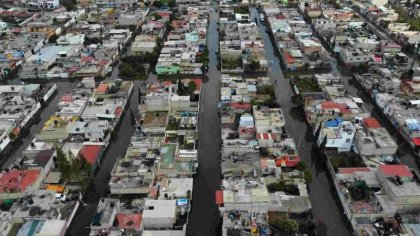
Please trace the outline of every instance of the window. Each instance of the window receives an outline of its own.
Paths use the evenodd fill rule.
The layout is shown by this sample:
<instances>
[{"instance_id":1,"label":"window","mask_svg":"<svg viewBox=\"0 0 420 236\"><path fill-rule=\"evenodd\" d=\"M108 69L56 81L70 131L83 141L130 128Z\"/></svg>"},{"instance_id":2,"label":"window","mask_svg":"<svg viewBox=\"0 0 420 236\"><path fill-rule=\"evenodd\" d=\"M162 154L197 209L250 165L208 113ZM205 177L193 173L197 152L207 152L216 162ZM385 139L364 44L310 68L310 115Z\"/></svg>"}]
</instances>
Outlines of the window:
<instances>
[{"instance_id":1,"label":"window","mask_svg":"<svg viewBox=\"0 0 420 236\"><path fill-rule=\"evenodd\" d=\"M294 156L289 156L289 160L292 161L296 160L296 157Z\"/></svg>"},{"instance_id":2,"label":"window","mask_svg":"<svg viewBox=\"0 0 420 236\"><path fill-rule=\"evenodd\" d=\"M347 140L346 138L346 143L348 143L352 140L348 138Z\"/></svg>"}]
</instances>

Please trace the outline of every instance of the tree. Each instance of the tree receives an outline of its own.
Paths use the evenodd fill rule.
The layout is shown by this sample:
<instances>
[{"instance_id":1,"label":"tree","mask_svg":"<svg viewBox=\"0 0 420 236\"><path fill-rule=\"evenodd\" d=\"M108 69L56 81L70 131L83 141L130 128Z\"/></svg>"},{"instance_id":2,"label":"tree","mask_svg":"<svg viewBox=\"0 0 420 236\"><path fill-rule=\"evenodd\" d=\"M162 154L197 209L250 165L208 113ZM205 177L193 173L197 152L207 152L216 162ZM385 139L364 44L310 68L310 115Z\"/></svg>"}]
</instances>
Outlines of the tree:
<instances>
[{"instance_id":1,"label":"tree","mask_svg":"<svg viewBox=\"0 0 420 236\"><path fill-rule=\"evenodd\" d=\"M157 8L161 8L163 5L161 1L154 1L153 4L153 6Z\"/></svg>"},{"instance_id":2,"label":"tree","mask_svg":"<svg viewBox=\"0 0 420 236\"><path fill-rule=\"evenodd\" d=\"M175 8L176 6L176 1L174 0L169 0L168 2L168 6L171 8Z\"/></svg>"},{"instance_id":3,"label":"tree","mask_svg":"<svg viewBox=\"0 0 420 236\"><path fill-rule=\"evenodd\" d=\"M407 0L405 4L406 7L410 7L411 5L411 0Z\"/></svg>"},{"instance_id":4,"label":"tree","mask_svg":"<svg viewBox=\"0 0 420 236\"><path fill-rule=\"evenodd\" d=\"M64 6L67 11L71 11L76 10L75 2L72 0L62 0L60 1L62 6Z\"/></svg>"},{"instance_id":5,"label":"tree","mask_svg":"<svg viewBox=\"0 0 420 236\"><path fill-rule=\"evenodd\" d=\"M195 82L194 81L190 81L188 84L188 91L191 93L189 94L193 94L197 86Z\"/></svg>"},{"instance_id":6,"label":"tree","mask_svg":"<svg viewBox=\"0 0 420 236\"><path fill-rule=\"evenodd\" d=\"M137 28L137 26L135 25L130 25L129 28L130 31L134 33L136 32Z\"/></svg>"},{"instance_id":7,"label":"tree","mask_svg":"<svg viewBox=\"0 0 420 236\"><path fill-rule=\"evenodd\" d=\"M251 61L250 65L250 69L251 71L255 71L259 70L261 66L259 61L254 60L252 61Z\"/></svg>"},{"instance_id":8,"label":"tree","mask_svg":"<svg viewBox=\"0 0 420 236\"><path fill-rule=\"evenodd\" d=\"M48 40L48 42L54 44L52 43L56 43L56 42L58 38L59 37L55 34L51 36L50 36Z\"/></svg>"},{"instance_id":9,"label":"tree","mask_svg":"<svg viewBox=\"0 0 420 236\"><path fill-rule=\"evenodd\" d=\"M169 31L173 30L173 28L171 22L167 21L166 23L165 21L165 27L167 31Z\"/></svg>"},{"instance_id":10,"label":"tree","mask_svg":"<svg viewBox=\"0 0 420 236\"><path fill-rule=\"evenodd\" d=\"M284 232L286 235L290 235L295 233L298 232L299 228L299 226L297 222L295 220L291 219L287 216L280 219L275 222L274 227L278 229L280 232Z\"/></svg>"},{"instance_id":11,"label":"tree","mask_svg":"<svg viewBox=\"0 0 420 236\"><path fill-rule=\"evenodd\" d=\"M304 161L300 161L297 165L296 168L300 171L305 171L307 168L306 163Z\"/></svg>"},{"instance_id":12,"label":"tree","mask_svg":"<svg viewBox=\"0 0 420 236\"><path fill-rule=\"evenodd\" d=\"M159 14L155 13L154 15L154 19L157 20L163 19L162 18Z\"/></svg>"},{"instance_id":13,"label":"tree","mask_svg":"<svg viewBox=\"0 0 420 236\"><path fill-rule=\"evenodd\" d=\"M88 186L94 175L91 165L87 162L83 155L76 159L74 155L71 151L66 155L60 147L56 146L57 157L56 158L57 164L63 178L63 180L68 182L74 180L78 181L84 191Z\"/></svg>"},{"instance_id":14,"label":"tree","mask_svg":"<svg viewBox=\"0 0 420 236\"><path fill-rule=\"evenodd\" d=\"M8 134L10 140L13 140L17 137L15 133L14 132L10 132L9 135Z\"/></svg>"},{"instance_id":15,"label":"tree","mask_svg":"<svg viewBox=\"0 0 420 236\"><path fill-rule=\"evenodd\" d=\"M322 120L319 124L315 133L314 136L315 141L317 141L319 137L321 129L322 129Z\"/></svg>"},{"instance_id":16,"label":"tree","mask_svg":"<svg viewBox=\"0 0 420 236\"><path fill-rule=\"evenodd\" d=\"M304 179L306 184L308 184L312 183L312 179L313 180L311 171L307 169L308 170L304 170Z\"/></svg>"},{"instance_id":17,"label":"tree","mask_svg":"<svg viewBox=\"0 0 420 236\"><path fill-rule=\"evenodd\" d=\"M130 64L122 62L119 66L119 75L122 76L126 77L133 78L137 76L137 72Z\"/></svg>"},{"instance_id":18,"label":"tree","mask_svg":"<svg viewBox=\"0 0 420 236\"><path fill-rule=\"evenodd\" d=\"M78 166L81 171L81 176L80 174L78 180L83 190L84 189L85 191L89 185L90 181L93 180L94 174L94 172L92 168L92 165L86 161L86 159L82 154L77 161Z\"/></svg>"},{"instance_id":19,"label":"tree","mask_svg":"<svg viewBox=\"0 0 420 236\"><path fill-rule=\"evenodd\" d=\"M321 150L325 149L328 139L327 141L327 135L325 135L321 144L320 143L320 148Z\"/></svg>"},{"instance_id":20,"label":"tree","mask_svg":"<svg viewBox=\"0 0 420 236\"><path fill-rule=\"evenodd\" d=\"M57 155L57 159L58 167L61 173L61 175L65 181L70 181L71 177L71 164L68 159L67 156L60 147L57 146L56 149Z\"/></svg>"},{"instance_id":21,"label":"tree","mask_svg":"<svg viewBox=\"0 0 420 236\"><path fill-rule=\"evenodd\" d=\"M178 79L178 84L177 82L178 88L178 92L177 90L178 94L183 95L184 93L185 88L180 79Z\"/></svg>"}]
</instances>

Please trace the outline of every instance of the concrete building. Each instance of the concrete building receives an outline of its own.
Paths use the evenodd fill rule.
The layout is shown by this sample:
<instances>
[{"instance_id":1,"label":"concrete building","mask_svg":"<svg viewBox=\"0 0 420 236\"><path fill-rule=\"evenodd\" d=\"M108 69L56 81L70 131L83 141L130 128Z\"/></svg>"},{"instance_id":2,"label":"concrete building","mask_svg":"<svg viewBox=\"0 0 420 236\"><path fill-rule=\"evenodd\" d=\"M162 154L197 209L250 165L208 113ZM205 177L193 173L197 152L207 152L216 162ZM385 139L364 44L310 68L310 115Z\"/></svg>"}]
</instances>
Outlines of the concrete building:
<instances>
[{"instance_id":1,"label":"concrete building","mask_svg":"<svg viewBox=\"0 0 420 236\"><path fill-rule=\"evenodd\" d=\"M317 142L319 146L326 140L325 148L330 149L334 149L340 152L346 152L350 151L353 143L353 139L355 134L355 128L352 123L353 122L348 121L344 121L340 118L334 118L336 119L326 121L323 123L320 132Z\"/></svg>"},{"instance_id":2,"label":"concrete building","mask_svg":"<svg viewBox=\"0 0 420 236\"><path fill-rule=\"evenodd\" d=\"M175 90L174 85L173 86L170 82L166 82L162 84L160 84L156 83L149 86L145 95L143 96L142 97L140 107L142 111L167 111L169 110L170 102L170 98L172 97L172 93L176 91Z\"/></svg>"},{"instance_id":3,"label":"concrete building","mask_svg":"<svg viewBox=\"0 0 420 236\"><path fill-rule=\"evenodd\" d=\"M384 155L388 155L392 156L396 153L398 146L392 138L386 129L382 127L376 119L372 118L363 118L363 124L356 126L356 133L354 139L355 146L360 154L364 156L377 155L377 156Z\"/></svg>"},{"instance_id":4,"label":"concrete building","mask_svg":"<svg viewBox=\"0 0 420 236\"><path fill-rule=\"evenodd\" d=\"M250 140L254 138L255 132L254 120L252 115L250 114L245 114L240 117L239 126L238 131L239 129L239 138L242 139Z\"/></svg>"},{"instance_id":5,"label":"concrete building","mask_svg":"<svg viewBox=\"0 0 420 236\"><path fill-rule=\"evenodd\" d=\"M344 63L348 65L356 65L369 62L370 60L371 62L371 55L363 52L359 50L361 49L350 48L347 48L340 50L340 56Z\"/></svg>"},{"instance_id":6,"label":"concrete building","mask_svg":"<svg viewBox=\"0 0 420 236\"><path fill-rule=\"evenodd\" d=\"M94 7L101 8L127 8L136 6L138 3L138 1L136 0L103 0L99 1L95 1L93 4Z\"/></svg>"},{"instance_id":7,"label":"concrete building","mask_svg":"<svg viewBox=\"0 0 420 236\"><path fill-rule=\"evenodd\" d=\"M172 229L176 221L177 216L176 215L177 213L176 200L156 200L146 199L143 212L143 224L144 230L155 230Z\"/></svg>"},{"instance_id":8,"label":"concrete building","mask_svg":"<svg viewBox=\"0 0 420 236\"><path fill-rule=\"evenodd\" d=\"M134 147L127 150L126 158L118 160L114 166L111 175L110 183L109 183L111 194L148 194L151 186L153 182L154 174L154 160L138 158L133 156L138 154L139 149Z\"/></svg>"},{"instance_id":9,"label":"concrete building","mask_svg":"<svg viewBox=\"0 0 420 236\"><path fill-rule=\"evenodd\" d=\"M36 135L36 138L41 141L56 141L63 140L67 139L69 136L68 130L69 131L74 122L76 122L78 118L76 117L64 117L52 116L44 125L42 129L39 134Z\"/></svg>"},{"instance_id":10,"label":"concrete building","mask_svg":"<svg viewBox=\"0 0 420 236\"><path fill-rule=\"evenodd\" d=\"M55 9L60 7L60 4L59 0L40 0L36 1L32 0L31 2L31 0L27 3L29 7L34 8Z\"/></svg>"},{"instance_id":11,"label":"concrete building","mask_svg":"<svg viewBox=\"0 0 420 236\"><path fill-rule=\"evenodd\" d=\"M277 135L281 133L282 133L282 128L285 124L285 120L281 109L279 108L271 108L258 106L254 106L253 109L253 115L255 123L255 128L257 133L272 133Z\"/></svg>"},{"instance_id":12,"label":"concrete building","mask_svg":"<svg viewBox=\"0 0 420 236\"><path fill-rule=\"evenodd\" d=\"M32 169L34 170L12 170L8 172L5 172L0 175L0 199L16 199L21 198L27 194L29 194L39 188L41 183L43 179L43 175L41 175L41 170Z\"/></svg>"},{"instance_id":13,"label":"concrete building","mask_svg":"<svg viewBox=\"0 0 420 236\"><path fill-rule=\"evenodd\" d=\"M370 115L361 110L356 103L352 101L348 102L347 104L345 100L339 101L337 98L337 102L329 101L315 101L316 105L309 106L305 106L305 115L308 122L313 125L327 120L334 119L338 116L342 119L348 121L352 121L356 118L367 117Z\"/></svg>"},{"instance_id":14,"label":"concrete building","mask_svg":"<svg viewBox=\"0 0 420 236\"><path fill-rule=\"evenodd\" d=\"M96 212L94 215L90 226L92 230L94 230L107 229L112 227L117 213L119 210L119 201L118 199L106 198L101 198L97 207Z\"/></svg>"}]
</instances>

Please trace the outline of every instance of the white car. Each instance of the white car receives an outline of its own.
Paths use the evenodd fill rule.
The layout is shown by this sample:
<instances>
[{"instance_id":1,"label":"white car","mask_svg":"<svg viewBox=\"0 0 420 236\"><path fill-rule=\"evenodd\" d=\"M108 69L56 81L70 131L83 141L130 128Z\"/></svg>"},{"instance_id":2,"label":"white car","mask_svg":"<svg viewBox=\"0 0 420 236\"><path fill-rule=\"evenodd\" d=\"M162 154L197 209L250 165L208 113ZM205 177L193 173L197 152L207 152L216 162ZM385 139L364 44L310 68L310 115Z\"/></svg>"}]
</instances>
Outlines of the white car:
<instances>
[{"instance_id":1,"label":"white car","mask_svg":"<svg viewBox=\"0 0 420 236\"><path fill-rule=\"evenodd\" d=\"M113 67L108 67L108 71L107 69L108 73L112 73L113 69Z\"/></svg>"}]
</instances>

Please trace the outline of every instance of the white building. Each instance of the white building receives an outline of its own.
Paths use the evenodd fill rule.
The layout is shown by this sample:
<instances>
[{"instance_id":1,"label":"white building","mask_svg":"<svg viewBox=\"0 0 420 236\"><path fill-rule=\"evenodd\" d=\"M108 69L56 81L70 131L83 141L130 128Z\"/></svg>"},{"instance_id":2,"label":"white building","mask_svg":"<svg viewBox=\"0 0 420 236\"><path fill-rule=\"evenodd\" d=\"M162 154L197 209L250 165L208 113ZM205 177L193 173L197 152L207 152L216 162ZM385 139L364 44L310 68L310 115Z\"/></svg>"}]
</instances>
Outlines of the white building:
<instances>
[{"instance_id":1,"label":"white building","mask_svg":"<svg viewBox=\"0 0 420 236\"><path fill-rule=\"evenodd\" d=\"M95 1L95 3L93 3L94 7L103 8L117 8L132 7L136 5L138 1L136 0L102 0L100 1Z\"/></svg>"},{"instance_id":2,"label":"white building","mask_svg":"<svg viewBox=\"0 0 420 236\"><path fill-rule=\"evenodd\" d=\"M55 9L60 7L60 3L59 0L33 0L29 2L28 5L33 8L40 8L51 9Z\"/></svg>"},{"instance_id":3,"label":"white building","mask_svg":"<svg viewBox=\"0 0 420 236\"><path fill-rule=\"evenodd\" d=\"M176 209L176 200L154 200L146 199L145 202L143 214L143 226L145 230L162 229L172 229L172 228L176 221L176 216L177 212Z\"/></svg>"},{"instance_id":4,"label":"white building","mask_svg":"<svg viewBox=\"0 0 420 236\"><path fill-rule=\"evenodd\" d=\"M388 0L369 0L368 2L376 6L383 6L387 4L388 2Z\"/></svg>"},{"instance_id":5,"label":"white building","mask_svg":"<svg viewBox=\"0 0 420 236\"><path fill-rule=\"evenodd\" d=\"M337 119L327 121L323 123L323 127L322 127L317 141L319 146L323 143L325 138L327 139L325 146L326 149L335 149L339 152L346 152L350 151L352 146L353 140L355 133L355 128L350 121L344 121L340 118L335 118Z\"/></svg>"},{"instance_id":6,"label":"white building","mask_svg":"<svg viewBox=\"0 0 420 236\"><path fill-rule=\"evenodd\" d=\"M344 63L348 65L358 64L365 63L369 62L371 59L370 54L366 53L363 53L360 49L350 48L345 48L347 49L342 49L340 52L340 56Z\"/></svg>"}]
</instances>

